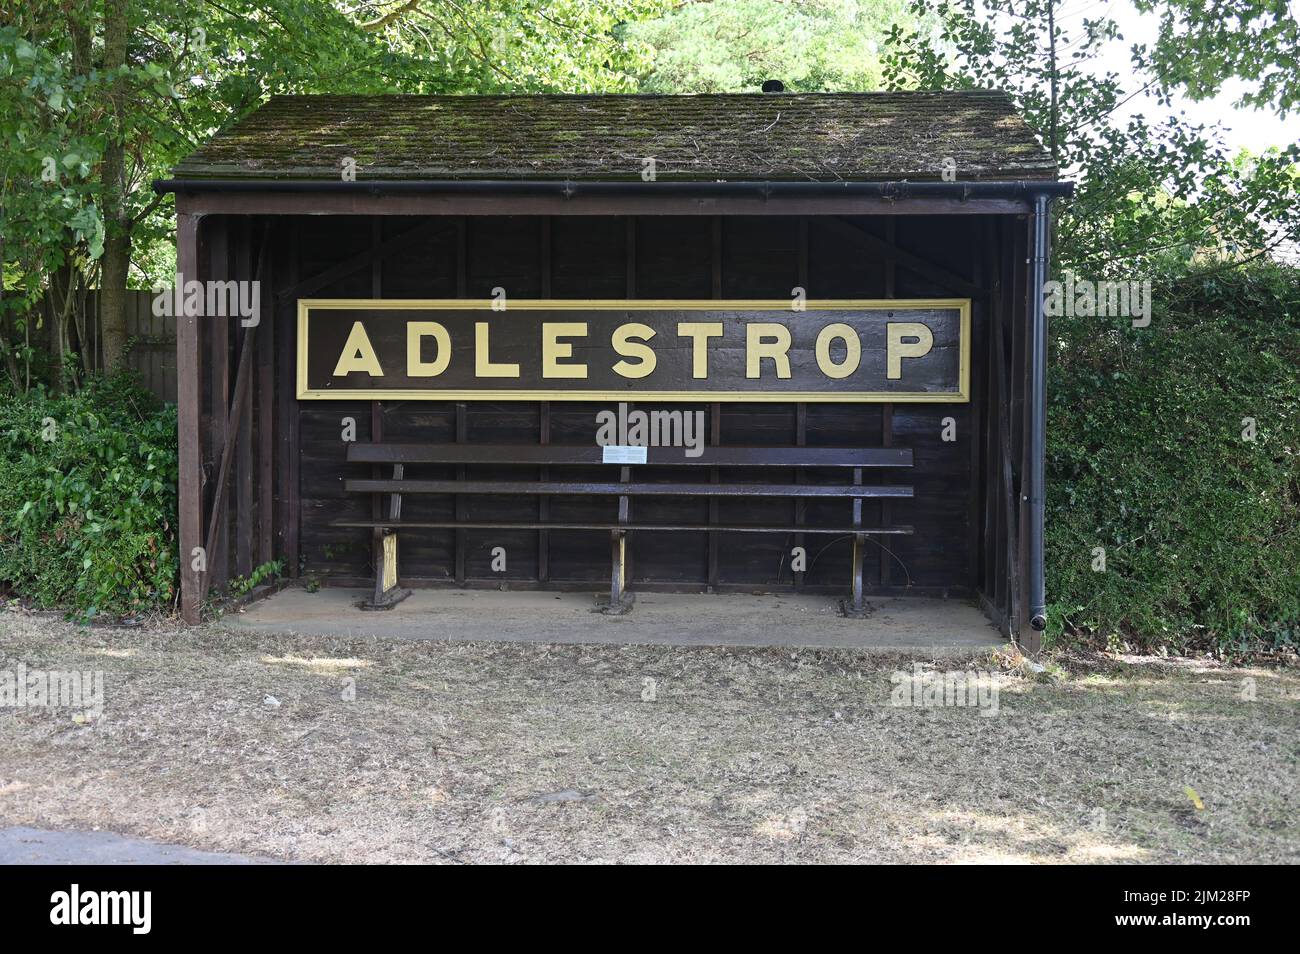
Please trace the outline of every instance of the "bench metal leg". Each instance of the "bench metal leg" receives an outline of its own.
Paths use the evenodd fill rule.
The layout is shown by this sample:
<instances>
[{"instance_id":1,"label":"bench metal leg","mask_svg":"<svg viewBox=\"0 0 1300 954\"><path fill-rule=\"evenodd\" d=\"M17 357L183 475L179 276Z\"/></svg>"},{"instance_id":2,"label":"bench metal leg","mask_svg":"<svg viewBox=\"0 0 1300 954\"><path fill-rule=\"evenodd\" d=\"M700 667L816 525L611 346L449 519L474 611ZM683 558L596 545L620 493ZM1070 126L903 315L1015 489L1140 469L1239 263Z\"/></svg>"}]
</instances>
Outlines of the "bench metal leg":
<instances>
[{"instance_id":1,"label":"bench metal leg","mask_svg":"<svg viewBox=\"0 0 1300 954\"><path fill-rule=\"evenodd\" d=\"M841 615L852 618L865 618L871 614L872 608L865 602L863 570L867 536L863 533L855 533L853 537L851 593L849 599L841 602ZM856 529L862 526L862 500L853 499L853 525ZM861 485L863 477L861 468L854 468L854 485Z\"/></svg>"},{"instance_id":2,"label":"bench metal leg","mask_svg":"<svg viewBox=\"0 0 1300 954\"><path fill-rule=\"evenodd\" d=\"M849 598L840 602L841 615L851 618L865 618L871 615L874 609L865 601L863 568L867 535L859 532L853 537L851 594Z\"/></svg>"}]
</instances>

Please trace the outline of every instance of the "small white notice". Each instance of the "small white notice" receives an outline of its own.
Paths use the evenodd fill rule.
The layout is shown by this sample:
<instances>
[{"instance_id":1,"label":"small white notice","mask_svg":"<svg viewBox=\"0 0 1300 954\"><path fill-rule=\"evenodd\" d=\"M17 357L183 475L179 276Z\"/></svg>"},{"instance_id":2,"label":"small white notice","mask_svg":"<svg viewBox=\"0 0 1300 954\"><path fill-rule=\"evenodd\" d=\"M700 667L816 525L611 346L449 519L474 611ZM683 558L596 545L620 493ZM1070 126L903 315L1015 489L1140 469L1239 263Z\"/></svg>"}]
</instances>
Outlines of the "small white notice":
<instances>
[{"instance_id":1,"label":"small white notice","mask_svg":"<svg viewBox=\"0 0 1300 954\"><path fill-rule=\"evenodd\" d=\"M603 445L603 463L612 464L645 464L647 460L647 447L643 446L615 445Z\"/></svg>"}]
</instances>

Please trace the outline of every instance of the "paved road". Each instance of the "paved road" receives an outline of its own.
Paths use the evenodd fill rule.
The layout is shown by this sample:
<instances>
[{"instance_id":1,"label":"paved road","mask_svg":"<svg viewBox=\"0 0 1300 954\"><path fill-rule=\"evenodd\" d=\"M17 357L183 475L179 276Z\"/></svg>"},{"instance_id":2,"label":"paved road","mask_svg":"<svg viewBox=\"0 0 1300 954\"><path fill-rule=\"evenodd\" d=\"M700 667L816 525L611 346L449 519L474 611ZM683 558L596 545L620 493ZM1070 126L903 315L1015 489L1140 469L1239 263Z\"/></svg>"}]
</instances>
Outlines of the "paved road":
<instances>
[{"instance_id":1,"label":"paved road","mask_svg":"<svg viewBox=\"0 0 1300 954\"><path fill-rule=\"evenodd\" d=\"M275 860L250 856L207 852L181 846L150 842L101 831L53 831L24 827L0 828L0 865L180 865L184 864L217 865L275 864Z\"/></svg>"}]
</instances>

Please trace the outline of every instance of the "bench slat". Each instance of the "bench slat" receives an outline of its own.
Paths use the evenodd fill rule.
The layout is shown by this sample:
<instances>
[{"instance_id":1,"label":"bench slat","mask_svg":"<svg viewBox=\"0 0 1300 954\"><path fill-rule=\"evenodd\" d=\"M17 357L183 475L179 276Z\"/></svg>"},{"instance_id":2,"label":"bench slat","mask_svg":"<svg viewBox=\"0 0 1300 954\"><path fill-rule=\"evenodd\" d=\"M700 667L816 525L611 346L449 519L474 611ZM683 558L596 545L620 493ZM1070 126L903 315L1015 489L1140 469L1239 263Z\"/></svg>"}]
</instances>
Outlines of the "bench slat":
<instances>
[{"instance_id":1,"label":"bench slat","mask_svg":"<svg viewBox=\"0 0 1300 954\"><path fill-rule=\"evenodd\" d=\"M635 483L530 481L478 481L394 479L346 479L345 491L414 494L509 495L568 495L746 497L837 497L860 498L912 498L913 488L905 485L873 486L864 485L756 484Z\"/></svg>"},{"instance_id":2,"label":"bench slat","mask_svg":"<svg viewBox=\"0 0 1300 954\"><path fill-rule=\"evenodd\" d=\"M603 448L595 445L425 444L397 443L350 443L347 452L347 461L355 463L548 465L601 465ZM647 464L636 466L838 467L873 468L912 467L914 454L910 448L788 447L736 446L704 447L700 457L686 457L683 448L647 447Z\"/></svg>"},{"instance_id":3,"label":"bench slat","mask_svg":"<svg viewBox=\"0 0 1300 954\"><path fill-rule=\"evenodd\" d=\"M669 525L636 523L592 522L574 523L552 522L493 521L458 522L451 520L360 520L338 519L330 522L329 526L345 528L379 528L399 530L406 529L590 530L601 531L618 530L635 531L697 531L827 534L908 535L913 533L912 526L895 526L883 528L730 525L722 524L679 524Z\"/></svg>"}]
</instances>

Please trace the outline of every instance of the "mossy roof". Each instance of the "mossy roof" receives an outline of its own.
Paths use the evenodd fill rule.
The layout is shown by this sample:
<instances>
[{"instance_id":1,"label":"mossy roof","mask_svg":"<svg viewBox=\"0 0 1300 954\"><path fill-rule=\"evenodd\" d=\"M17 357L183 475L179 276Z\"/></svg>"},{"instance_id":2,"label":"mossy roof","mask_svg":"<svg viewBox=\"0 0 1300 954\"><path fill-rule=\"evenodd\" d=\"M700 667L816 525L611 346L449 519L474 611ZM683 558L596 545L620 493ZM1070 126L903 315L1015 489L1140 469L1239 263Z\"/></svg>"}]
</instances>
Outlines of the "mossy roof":
<instances>
[{"instance_id":1,"label":"mossy roof","mask_svg":"<svg viewBox=\"0 0 1300 954\"><path fill-rule=\"evenodd\" d=\"M658 179L725 180L938 180L950 158L957 180L1055 179L1058 172L1051 158L1003 92L978 90L943 92L800 94L444 96L278 96L217 135L175 167L176 178L337 180L345 156L356 160L358 180L572 179L577 180L640 179L647 158L653 158Z\"/></svg>"}]
</instances>

